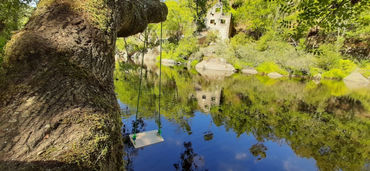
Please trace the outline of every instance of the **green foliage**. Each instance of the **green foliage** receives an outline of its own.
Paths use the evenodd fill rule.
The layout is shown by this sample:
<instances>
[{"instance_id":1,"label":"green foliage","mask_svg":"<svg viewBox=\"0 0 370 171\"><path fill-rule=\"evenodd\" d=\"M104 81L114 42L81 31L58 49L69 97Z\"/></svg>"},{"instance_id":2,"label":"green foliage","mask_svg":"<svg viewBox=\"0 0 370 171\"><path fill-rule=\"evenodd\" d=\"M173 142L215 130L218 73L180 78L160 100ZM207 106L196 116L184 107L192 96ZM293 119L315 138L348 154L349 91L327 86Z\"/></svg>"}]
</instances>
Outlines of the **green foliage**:
<instances>
[{"instance_id":1,"label":"green foliage","mask_svg":"<svg viewBox=\"0 0 370 171\"><path fill-rule=\"evenodd\" d=\"M194 11L190 9L186 0L180 0L176 1L174 0L170 0L165 2L168 8L168 14L167 19L163 24L163 28L165 35L163 36L167 37L171 37L177 40L179 40L183 35L185 36L189 36L195 32L196 28L196 27L194 23L193 24L194 18ZM158 31L159 33L159 29L157 29Z\"/></svg>"},{"instance_id":2,"label":"green foliage","mask_svg":"<svg viewBox=\"0 0 370 171\"><path fill-rule=\"evenodd\" d=\"M241 48L251 41L247 36L247 35L241 32L240 32L230 39L230 44L233 49L236 50L239 48Z\"/></svg>"},{"instance_id":3,"label":"green foliage","mask_svg":"<svg viewBox=\"0 0 370 171\"><path fill-rule=\"evenodd\" d=\"M349 60L344 60L340 59L329 71L323 73L322 77L327 78L342 79L348 75L356 68L356 64Z\"/></svg>"},{"instance_id":4,"label":"green foliage","mask_svg":"<svg viewBox=\"0 0 370 171\"><path fill-rule=\"evenodd\" d=\"M205 47L209 45L210 43L215 42L218 40L218 34L220 33L213 31L209 31L206 36L206 37L205 41L200 44L204 47Z\"/></svg>"},{"instance_id":5,"label":"green foliage","mask_svg":"<svg viewBox=\"0 0 370 171\"><path fill-rule=\"evenodd\" d=\"M268 46L267 42L272 40L273 38L273 33L274 32L270 31L268 32L261 37L257 42L257 50L262 51L263 51L267 50Z\"/></svg>"},{"instance_id":6,"label":"green foliage","mask_svg":"<svg viewBox=\"0 0 370 171\"><path fill-rule=\"evenodd\" d=\"M29 6L28 4L32 2L32 0L8 0L4 1L1 1L0 4L0 67L2 62L5 44L7 43L11 36L13 31L17 30L22 28L23 26L28 20L34 8Z\"/></svg>"},{"instance_id":7,"label":"green foliage","mask_svg":"<svg viewBox=\"0 0 370 171\"><path fill-rule=\"evenodd\" d=\"M338 40L336 45L330 44L326 44L322 45L319 49L322 53L323 54L318 55L316 65L324 70L322 75L324 78L335 79L342 79L348 75L356 68L356 64L353 62L349 60L343 60L338 47L342 45L341 44Z\"/></svg>"},{"instance_id":8,"label":"green foliage","mask_svg":"<svg viewBox=\"0 0 370 171\"><path fill-rule=\"evenodd\" d=\"M288 75L288 72L283 69L279 66L273 62L265 62L261 64L255 69L259 72L268 74L267 73L275 72L279 73L283 75Z\"/></svg>"},{"instance_id":9,"label":"green foliage","mask_svg":"<svg viewBox=\"0 0 370 171\"><path fill-rule=\"evenodd\" d=\"M326 72L324 72L322 76L325 78L329 78L330 79L332 78L337 79L341 79L345 77L346 75L347 77L347 73L339 69L335 68L333 68Z\"/></svg>"},{"instance_id":10,"label":"green foliage","mask_svg":"<svg viewBox=\"0 0 370 171\"><path fill-rule=\"evenodd\" d=\"M328 70L334 67L342 57L340 53L334 50L336 49L334 45L330 44L326 44L321 46L320 46L319 50L323 53L322 54L318 56L316 65L321 68L325 70Z\"/></svg>"},{"instance_id":11,"label":"green foliage","mask_svg":"<svg viewBox=\"0 0 370 171\"><path fill-rule=\"evenodd\" d=\"M177 45L173 43L169 43L165 45L164 44L165 50L163 53L163 58L166 59L173 59L182 62L188 58L192 53L196 52L199 48L197 45L197 41L198 41L195 37L191 36L192 37L187 37L180 40Z\"/></svg>"},{"instance_id":12,"label":"green foliage","mask_svg":"<svg viewBox=\"0 0 370 171\"><path fill-rule=\"evenodd\" d=\"M368 63L362 68L361 68L360 72L366 77L369 78L370 76L370 63Z\"/></svg>"},{"instance_id":13,"label":"green foliage","mask_svg":"<svg viewBox=\"0 0 370 171\"><path fill-rule=\"evenodd\" d=\"M195 60L191 61L191 65L190 63L191 68L195 68L195 67L199 62L199 60Z\"/></svg>"},{"instance_id":14,"label":"green foliage","mask_svg":"<svg viewBox=\"0 0 370 171\"><path fill-rule=\"evenodd\" d=\"M274 15L279 4L275 1L270 1L267 3L263 0L245 0L242 6L232 11L234 13L232 13L235 18L235 23L236 23L240 26L244 27L244 29L249 30L247 29L255 30L262 33L269 29L271 27L271 23L273 23L275 17Z\"/></svg>"}]
</instances>

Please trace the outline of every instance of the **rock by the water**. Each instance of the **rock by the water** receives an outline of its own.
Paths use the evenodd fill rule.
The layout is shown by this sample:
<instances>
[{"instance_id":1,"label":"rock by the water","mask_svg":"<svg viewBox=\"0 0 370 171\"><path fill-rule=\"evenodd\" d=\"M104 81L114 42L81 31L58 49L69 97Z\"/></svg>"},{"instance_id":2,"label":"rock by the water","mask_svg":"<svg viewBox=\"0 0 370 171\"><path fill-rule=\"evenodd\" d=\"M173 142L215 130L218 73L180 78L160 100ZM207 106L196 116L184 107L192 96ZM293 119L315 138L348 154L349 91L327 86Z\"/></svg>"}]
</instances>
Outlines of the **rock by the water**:
<instances>
[{"instance_id":1,"label":"rock by the water","mask_svg":"<svg viewBox=\"0 0 370 171\"><path fill-rule=\"evenodd\" d=\"M203 61L199 63L195 66L195 69L202 75L211 78L221 78L223 77L232 75L235 71L235 69L231 64L227 63L225 59L221 58L211 58L211 59Z\"/></svg>"},{"instance_id":2,"label":"rock by the water","mask_svg":"<svg viewBox=\"0 0 370 171\"><path fill-rule=\"evenodd\" d=\"M275 79L283 77L284 76L276 72L272 72L268 74L268 77Z\"/></svg>"},{"instance_id":3,"label":"rock by the water","mask_svg":"<svg viewBox=\"0 0 370 171\"><path fill-rule=\"evenodd\" d=\"M365 87L370 85L370 81L366 78L360 73L356 72L354 72L352 73L343 79L344 83L348 86L346 87L353 88L358 88Z\"/></svg>"},{"instance_id":4,"label":"rock by the water","mask_svg":"<svg viewBox=\"0 0 370 171\"><path fill-rule=\"evenodd\" d=\"M177 63L175 60L169 59L162 59L162 65L167 66L175 66Z\"/></svg>"},{"instance_id":5,"label":"rock by the water","mask_svg":"<svg viewBox=\"0 0 370 171\"><path fill-rule=\"evenodd\" d=\"M241 72L244 74L249 74L254 75L258 73L258 71L253 68L246 68L248 69L243 69Z\"/></svg>"},{"instance_id":6,"label":"rock by the water","mask_svg":"<svg viewBox=\"0 0 370 171\"><path fill-rule=\"evenodd\" d=\"M315 74L317 75L313 76L313 79L316 80L321 80L322 76L321 74Z\"/></svg>"}]
</instances>

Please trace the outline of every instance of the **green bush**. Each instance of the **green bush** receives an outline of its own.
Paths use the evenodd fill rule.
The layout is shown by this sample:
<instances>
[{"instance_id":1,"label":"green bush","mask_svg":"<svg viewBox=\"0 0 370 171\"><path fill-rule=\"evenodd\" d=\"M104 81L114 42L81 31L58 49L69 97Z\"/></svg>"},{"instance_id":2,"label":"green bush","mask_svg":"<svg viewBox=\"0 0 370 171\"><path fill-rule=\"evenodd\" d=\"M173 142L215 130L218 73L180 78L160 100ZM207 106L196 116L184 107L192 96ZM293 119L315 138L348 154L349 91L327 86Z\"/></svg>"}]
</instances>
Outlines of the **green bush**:
<instances>
[{"instance_id":1,"label":"green bush","mask_svg":"<svg viewBox=\"0 0 370 171\"><path fill-rule=\"evenodd\" d=\"M365 77L369 78L370 76L370 63L367 63L367 65L366 63L364 67L360 69L361 75L362 73Z\"/></svg>"},{"instance_id":2,"label":"green bush","mask_svg":"<svg viewBox=\"0 0 370 171\"><path fill-rule=\"evenodd\" d=\"M218 36L216 35L220 34L216 31L209 31L206 36L206 42L204 44L208 46L211 42L216 42L216 41L218 38Z\"/></svg>"},{"instance_id":3,"label":"green bush","mask_svg":"<svg viewBox=\"0 0 370 171\"><path fill-rule=\"evenodd\" d=\"M273 62L265 62L261 64L255 69L259 72L266 73L276 72L279 73L283 75L288 75L288 72L283 69L279 66Z\"/></svg>"},{"instance_id":4,"label":"green bush","mask_svg":"<svg viewBox=\"0 0 370 171\"><path fill-rule=\"evenodd\" d=\"M199 62L199 60L196 60L196 59L192 61L191 62L190 64L191 68L195 68L195 67Z\"/></svg>"},{"instance_id":5,"label":"green bush","mask_svg":"<svg viewBox=\"0 0 370 171\"><path fill-rule=\"evenodd\" d=\"M250 42L252 41L247 37L247 35L241 32L239 33L230 39L230 44L233 49L236 49L245 45Z\"/></svg>"},{"instance_id":6,"label":"green bush","mask_svg":"<svg viewBox=\"0 0 370 171\"><path fill-rule=\"evenodd\" d=\"M336 63L330 70L323 73L323 77L325 78L334 79L342 79L348 75L356 68L356 64L349 60L342 60L342 59L337 62Z\"/></svg>"},{"instance_id":7,"label":"green bush","mask_svg":"<svg viewBox=\"0 0 370 171\"><path fill-rule=\"evenodd\" d=\"M315 67L311 67L309 72L311 73L308 75L314 76L318 74L322 74L323 70L320 68Z\"/></svg>"},{"instance_id":8,"label":"green bush","mask_svg":"<svg viewBox=\"0 0 370 171\"><path fill-rule=\"evenodd\" d=\"M166 59L173 59L180 62L185 62L185 60L187 60L191 54L199 50L199 48L197 45L197 41L196 37L190 36L192 37L186 37L180 40L178 44L177 45L173 43L165 43L164 46L163 58Z\"/></svg>"},{"instance_id":9,"label":"green bush","mask_svg":"<svg viewBox=\"0 0 370 171\"><path fill-rule=\"evenodd\" d=\"M324 69L325 70L329 70L333 68L334 68L335 65L337 65L339 60L342 59L340 52L335 51L336 47L334 45L330 44L325 44L321 46L320 45L319 51L323 52L322 53L321 55L317 56L317 60L316 65L320 68Z\"/></svg>"},{"instance_id":10,"label":"green bush","mask_svg":"<svg viewBox=\"0 0 370 171\"><path fill-rule=\"evenodd\" d=\"M257 42L257 50L262 51L268 50L266 49L270 46L268 46L268 42L272 40L274 35L272 31L270 31L268 32L261 37Z\"/></svg>"},{"instance_id":11,"label":"green bush","mask_svg":"<svg viewBox=\"0 0 370 171\"><path fill-rule=\"evenodd\" d=\"M341 79L345 77L346 75L347 77L347 73L339 69L335 68L333 69L332 69L328 71L323 73L322 75L324 78L335 79Z\"/></svg>"}]
</instances>

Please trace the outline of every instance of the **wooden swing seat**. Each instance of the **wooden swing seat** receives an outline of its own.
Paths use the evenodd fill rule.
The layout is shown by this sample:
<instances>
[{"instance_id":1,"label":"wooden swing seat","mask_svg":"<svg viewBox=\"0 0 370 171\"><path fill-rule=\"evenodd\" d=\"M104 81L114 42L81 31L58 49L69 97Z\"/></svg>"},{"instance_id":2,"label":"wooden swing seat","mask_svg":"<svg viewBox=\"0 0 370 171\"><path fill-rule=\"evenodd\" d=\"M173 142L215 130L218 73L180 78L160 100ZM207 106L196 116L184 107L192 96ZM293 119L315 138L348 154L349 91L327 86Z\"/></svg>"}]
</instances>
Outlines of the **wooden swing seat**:
<instances>
[{"instance_id":1,"label":"wooden swing seat","mask_svg":"<svg viewBox=\"0 0 370 171\"><path fill-rule=\"evenodd\" d=\"M133 138L134 134L130 134L129 136L131 141L135 148L139 148L151 145L158 143L165 141L164 140L162 136L157 134L158 130L151 130L153 131L149 131L138 133L136 135L136 139L134 142Z\"/></svg>"}]
</instances>

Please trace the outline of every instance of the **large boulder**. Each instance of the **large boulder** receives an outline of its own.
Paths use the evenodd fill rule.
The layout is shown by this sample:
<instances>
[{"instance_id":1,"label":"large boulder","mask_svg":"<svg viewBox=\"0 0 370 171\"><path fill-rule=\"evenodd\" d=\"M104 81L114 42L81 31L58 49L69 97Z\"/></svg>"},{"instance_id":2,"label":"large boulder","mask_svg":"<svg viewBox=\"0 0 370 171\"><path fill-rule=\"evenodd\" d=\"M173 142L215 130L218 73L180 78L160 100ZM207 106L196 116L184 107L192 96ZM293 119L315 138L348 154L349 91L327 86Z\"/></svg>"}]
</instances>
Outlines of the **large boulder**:
<instances>
[{"instance_id":1,"label":"large boulder","mask_svg":"<svg viewBox=\"0 0 370 171\"><path fill-rule=\"evenodd\" d=\"M352 73L343 79L343 80L347 87L352 88L360 88L370 86L370 81L361 74L357 72L354 72Z\"/></svg>"},{"instance_id":2,"label":"large boulder","mask_svg":"<svg viewBox=\"0 0 370 171\"><path fill-rule=\"evenodd\" d=\"M221 58L210 58L212 59L205 60L199 63L195 66L195 69L203 76L210 78L221 78L232 75L235 71L235 69L231 64L227 63L225 59Z\"/></svg>"},{"instance_id":3,"label":"large boulder","mask_svg":"<svg viewBox=\"0 0 370 171\"><path fill-rule=\"evenodd\" d=\"M240 71L244 74L247 74L254 75L258 73L258 71L253 68L245 68L247 69L242 69L242 71Z\"/></svg>"}]
</instances>

